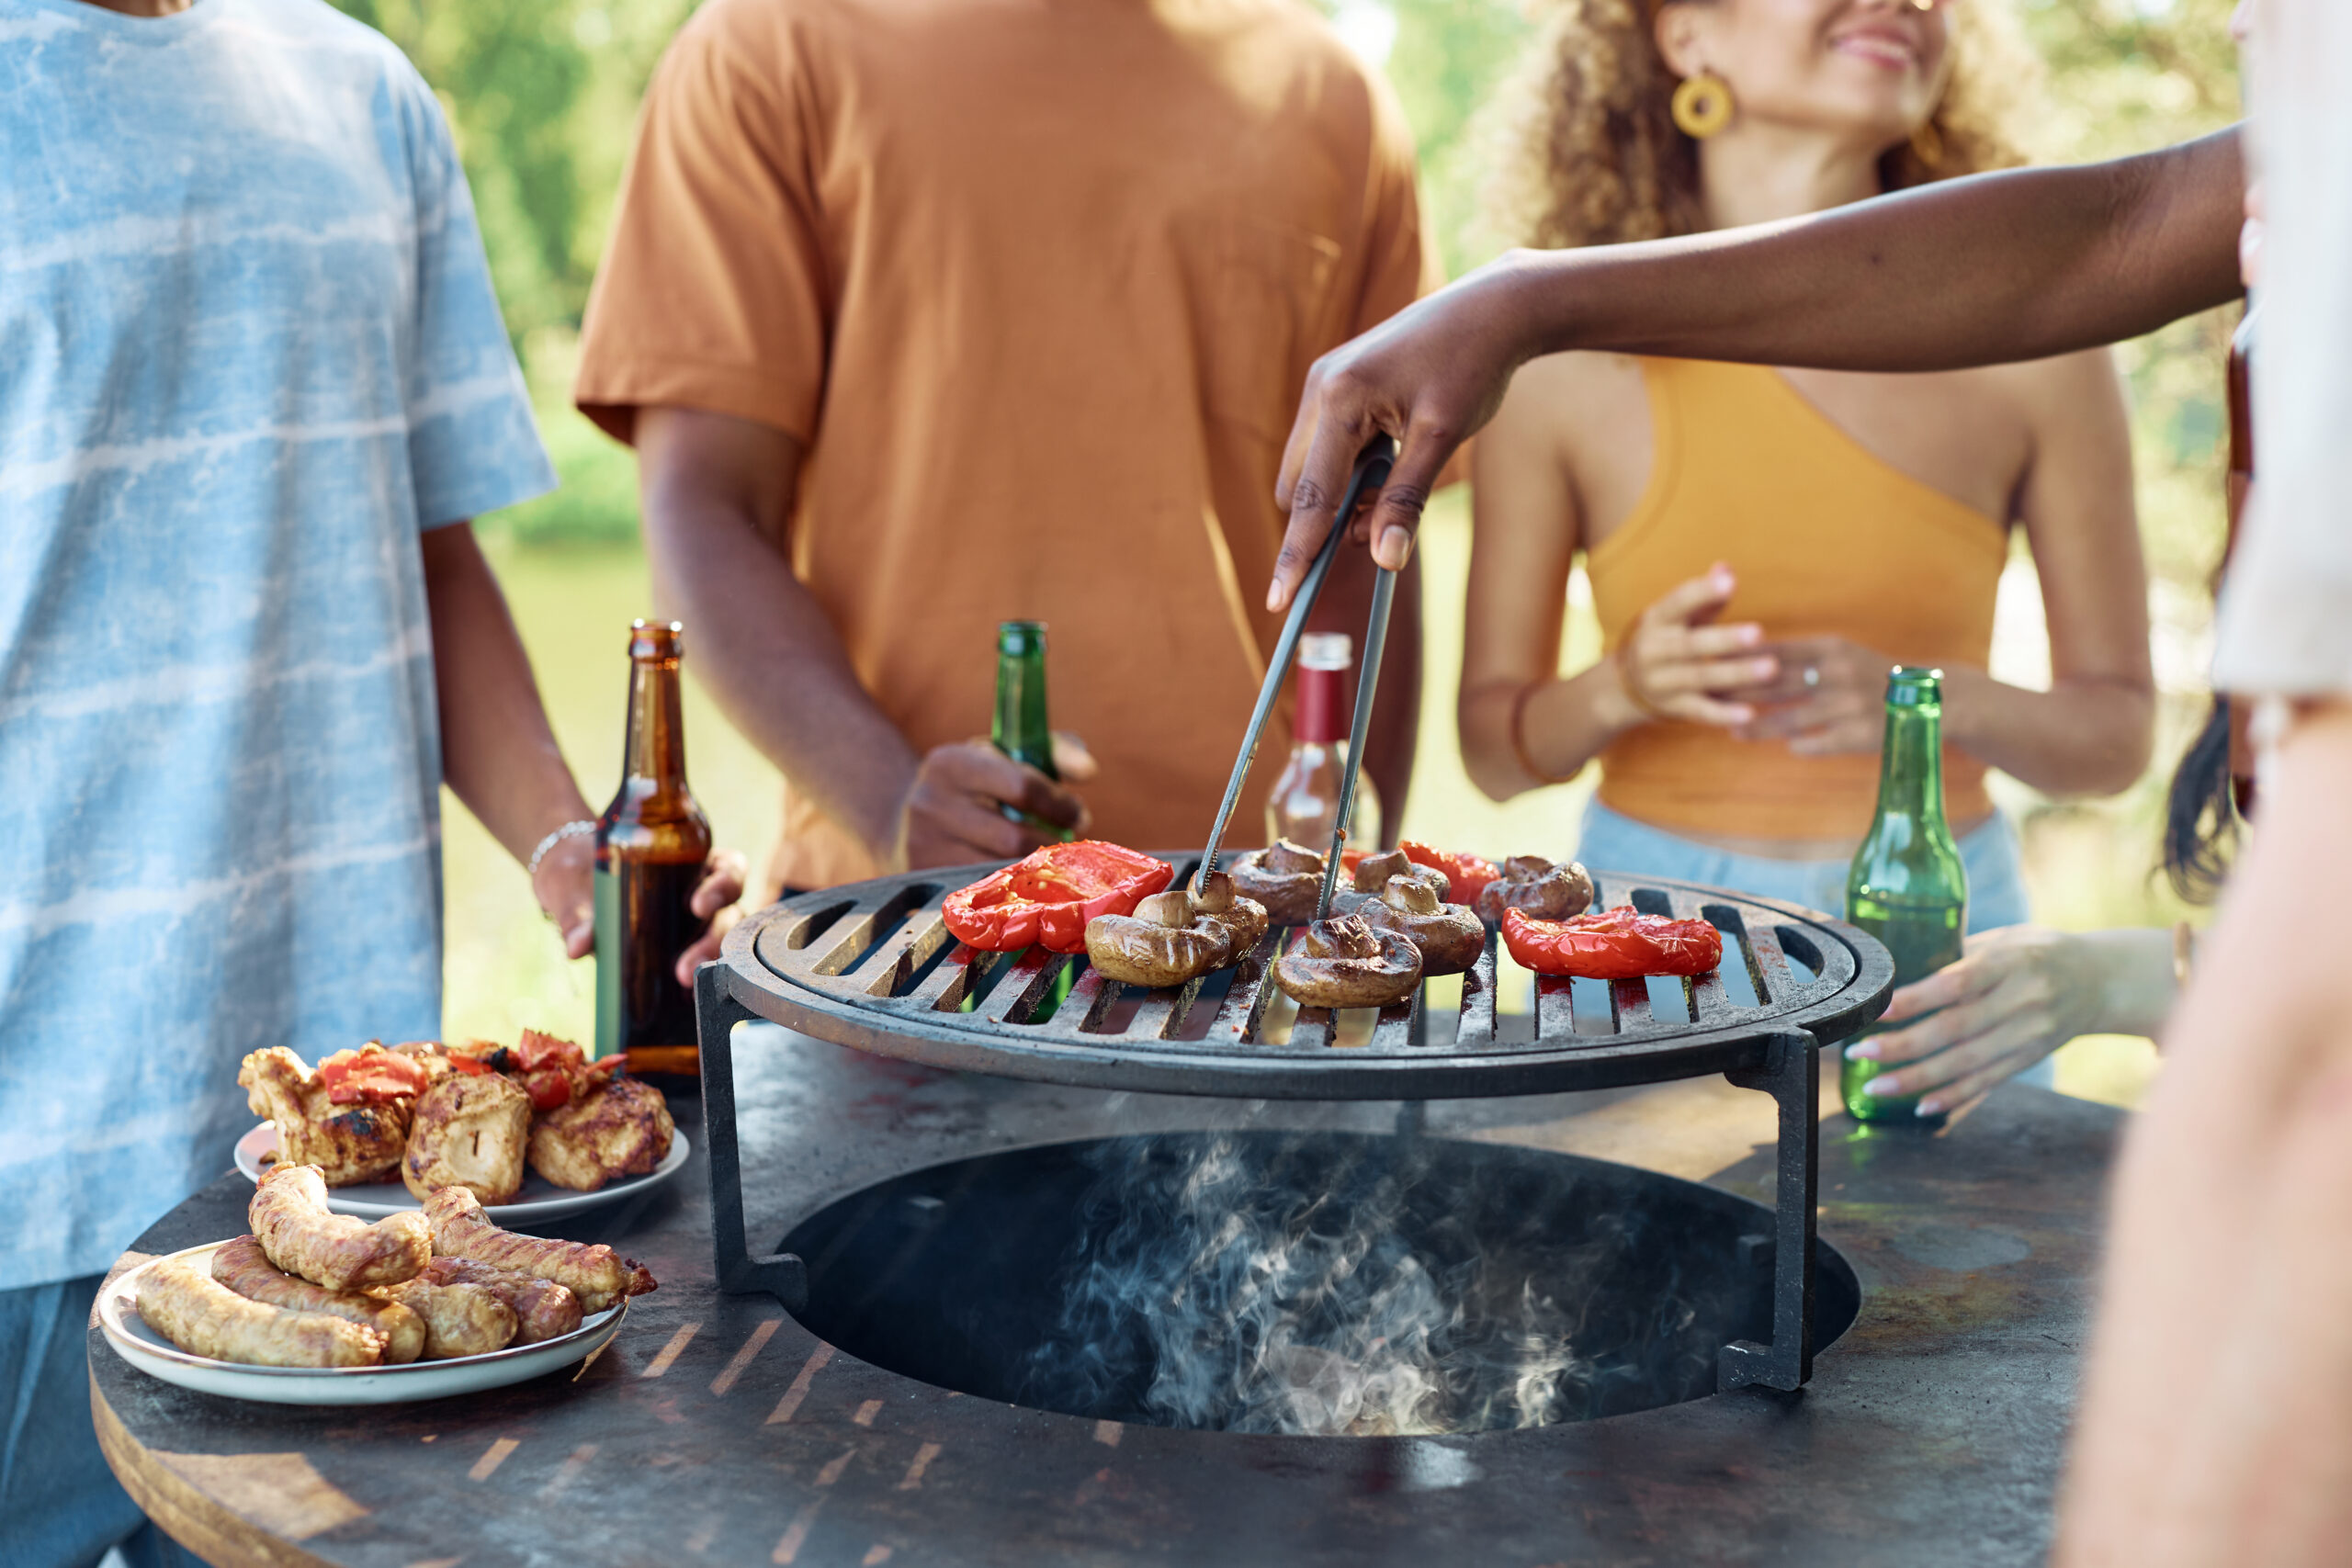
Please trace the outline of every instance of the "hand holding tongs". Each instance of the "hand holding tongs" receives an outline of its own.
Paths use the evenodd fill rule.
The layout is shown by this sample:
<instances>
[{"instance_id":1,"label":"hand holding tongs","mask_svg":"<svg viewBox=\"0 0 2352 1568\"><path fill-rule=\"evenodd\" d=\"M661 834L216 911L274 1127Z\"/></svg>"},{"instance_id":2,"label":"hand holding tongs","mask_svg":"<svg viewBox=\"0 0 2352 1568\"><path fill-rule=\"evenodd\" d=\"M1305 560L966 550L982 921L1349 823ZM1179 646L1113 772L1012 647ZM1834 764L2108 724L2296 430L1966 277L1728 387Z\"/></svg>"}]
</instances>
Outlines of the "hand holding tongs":
<instances>
[{"instance_id":1,"label":"hand holding tongs","mask_svg":"<svg viewBox=\"0 0 2352 1568\"><path fill-rule=\"evenodd\" d=\"M1396 444L1385 434L1377 436L1360 454L1329 533L1299 589L1268 664L1264 681L1200 864L1196 892L1216 869L1221 841L1254 759L1266 723L1293 661L1298 641L1365 489L1384 483L1395 460ZM1327 918L1350 821L1393 599L1396 573L1383 568L1377 571L1352 716L1348 766L1343 773L1337 818L1317 909L1317 919Z\"/></svg>"}]
</instances>

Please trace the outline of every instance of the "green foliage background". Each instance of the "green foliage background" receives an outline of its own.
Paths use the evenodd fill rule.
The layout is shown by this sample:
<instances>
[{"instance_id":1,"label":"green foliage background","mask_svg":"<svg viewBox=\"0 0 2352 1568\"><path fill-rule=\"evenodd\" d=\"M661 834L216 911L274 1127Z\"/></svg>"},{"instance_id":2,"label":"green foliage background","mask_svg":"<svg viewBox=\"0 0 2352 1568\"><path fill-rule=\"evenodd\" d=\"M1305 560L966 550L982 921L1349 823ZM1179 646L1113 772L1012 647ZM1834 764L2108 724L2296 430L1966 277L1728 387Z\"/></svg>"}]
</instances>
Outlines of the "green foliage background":
<instances>
[{"instance_id":1,"label":"green foliage background","mask_svg":"<svg viewBox=\"0 0 2352 1568\"><path fill-rule=\"evenodd\" d=\"M610 216L639 96L665 42L692 9L694 0L523 0L499 6L452 0L335 0L401 45L437 90L460 141L507 321L544 402L560 409L575 332ZM2018 0L2027 31L2050 65L2030 141L2047 160L2097 158L2146 148L2221 127L2236 114L2235 55L2225 32L2230 0ZM1420 144L1427 209L1451 273L1457 275L1494 253L1477 220L1482 176L1476 111L1536 33L1542 0L1389 0L1396 28L1386 68ZM2214 552L2209 496L2222 416L2215 367L2225 322L2199 320L2133 345L2128 353L2160 570L2199 585ZM563 420L549 425L566 491L500 522L520 540L621 539L634 532L633 490L622 456ZM2197 506L2175 507L2175 489L2201 495Z\"/></svg>"}]
</instances>

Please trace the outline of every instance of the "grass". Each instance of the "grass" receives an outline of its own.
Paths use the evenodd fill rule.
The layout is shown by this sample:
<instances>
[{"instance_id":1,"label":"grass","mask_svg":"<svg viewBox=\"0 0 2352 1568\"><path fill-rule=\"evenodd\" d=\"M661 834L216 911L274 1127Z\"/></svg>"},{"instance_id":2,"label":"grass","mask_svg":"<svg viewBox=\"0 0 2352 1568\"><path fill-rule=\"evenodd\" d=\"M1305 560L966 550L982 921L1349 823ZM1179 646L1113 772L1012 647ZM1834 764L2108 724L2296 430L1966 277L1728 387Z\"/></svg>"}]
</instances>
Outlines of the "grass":
<instances>
[{"instance_id":1,"label":"grass","mask_svg":"<svg viewBox=\"0 0 2352 1568\"><path fill-rule=\"evenodd\" d=\"M633 530L633 462L567 410L546 410L541 418L568 485L559 495L484 521L481 530L524 637L557 734L592 804L601 806L617 783L628 670L625 639L630 618L651 613L645 564ZM446 961L445 1031L511 1039L526 1024L584 1040L593 1031L593 976L587 963L568 964L531 897L524 873L454 799L445 795ZM1407 836L1496 853L1531 851L1570 855L1592 775L1498 804L1480 794L1463 769L1453 724L1470 535L1464 491L1441 496L1423 533L1427 649L1419 752L1402 828ZM2155 831L2144 788L2122 802L2093 807L2055 806L2012 788L2004 799L2022 819L2034 906L2049 922L2080 929L2104 924L2170 922L2170 906L2146 881ZM773 845L780 818L779 778L688 679L685 691L689 776L720 840L760 860ZM2144 1040L2086 1037L2059 1054L2059 1085L2065 1091L2120 1104L2134 1104L2154 1074L2154 1050ZM1574 669L1596 657L1600 634L1579 579L1568 609L1565 660ZM2038 636L2037 604L2018 637ZM688 627L686 670L695 670L693 629Z\"/></svg>"}]
</instances>

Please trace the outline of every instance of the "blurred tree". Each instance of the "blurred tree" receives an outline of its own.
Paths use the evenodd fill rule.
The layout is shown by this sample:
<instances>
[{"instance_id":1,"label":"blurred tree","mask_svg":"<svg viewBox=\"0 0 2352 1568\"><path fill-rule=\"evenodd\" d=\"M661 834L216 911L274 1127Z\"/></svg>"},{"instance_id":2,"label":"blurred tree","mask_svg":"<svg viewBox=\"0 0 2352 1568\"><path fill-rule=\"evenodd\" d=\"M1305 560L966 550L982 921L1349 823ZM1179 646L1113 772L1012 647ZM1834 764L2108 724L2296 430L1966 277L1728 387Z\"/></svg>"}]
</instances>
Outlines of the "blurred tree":
<instances>
[{"instance_id":1,"label":"blurred tree","mask_svg":"<svg viewBox=\"0 0 2352 1568\"><path fill-rule=\"evenodd\" d=\"M505 6L466 4L459 0L334 0L340 9L383 32L403 50L435 90L452 124L470 183L508 329L526 359L547 331L577 328L639 97L655 59L695 0L638 0L616 13L588 0L526 0Z\"/></svg>"}]
</instances>

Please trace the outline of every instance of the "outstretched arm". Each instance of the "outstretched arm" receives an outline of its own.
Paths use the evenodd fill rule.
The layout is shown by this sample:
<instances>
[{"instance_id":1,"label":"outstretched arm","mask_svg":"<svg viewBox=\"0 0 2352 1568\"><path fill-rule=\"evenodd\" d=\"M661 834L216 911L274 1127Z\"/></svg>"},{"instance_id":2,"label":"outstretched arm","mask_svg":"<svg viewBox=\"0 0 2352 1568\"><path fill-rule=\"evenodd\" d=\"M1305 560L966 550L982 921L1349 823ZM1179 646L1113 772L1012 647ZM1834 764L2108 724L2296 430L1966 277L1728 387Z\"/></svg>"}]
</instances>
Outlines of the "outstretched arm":
<instances>
[{"instance_id":1,"label":"outstretched arm","mask_svg":"<svg viewBox=\"0 0 2352 1568\"><path fill-rule=\"evenodd\" d=\"M2235 297L2245 179L2237 129L2155 152L2098 164L2005 172L1960 179L1784 222L1672 240L1547 253L1513 252L1320 358L1310 373L1282 468L1277 497L1292 514L1268 604L1285 605L1327 531L1354 456L1376 432L1395 435L1401 448L1389 482L1355 526L1383 565L1401 566L1430 491L1451 453L1493 414L1516 367L1540 354L1591 349L1870 371L1939 369L2034 358L2121 340Z\"/></svg>"}]
</instances>

